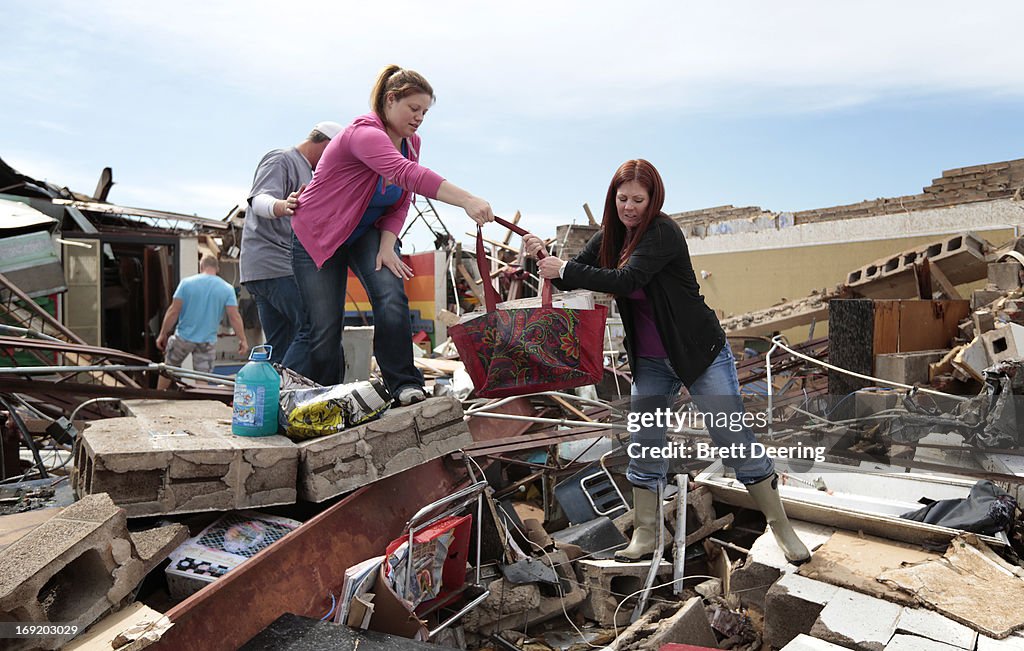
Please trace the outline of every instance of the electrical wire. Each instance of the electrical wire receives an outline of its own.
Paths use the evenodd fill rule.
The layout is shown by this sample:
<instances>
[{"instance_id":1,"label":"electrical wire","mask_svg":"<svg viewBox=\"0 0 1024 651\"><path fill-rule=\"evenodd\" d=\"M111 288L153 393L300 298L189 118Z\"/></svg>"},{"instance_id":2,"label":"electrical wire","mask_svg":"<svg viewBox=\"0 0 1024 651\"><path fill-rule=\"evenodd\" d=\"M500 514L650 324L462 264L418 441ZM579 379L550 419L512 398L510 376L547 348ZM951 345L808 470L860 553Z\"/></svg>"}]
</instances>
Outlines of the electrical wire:
<instances>
[{"instance_id":1,"label":"electrical wire","mask_svg":"<svg viewBox=\"0 0 1024 651\"><path fill-rule=\"evenodd\" d=\"M963 401L971 399L969 398L955 395L887 380L863 374L848 370L809 356L794 350L781 342L785 339L780 335L772 339L773 347L779 347L797 357L832 370L842 373L864 380L895 387L911 390L915 389L920 392L954 399Z\"/></svg>"},{"instance_id":2,"label":"electrical wire","mask_svg":"<svg viewBox=\"0 0 1024 651\"><path fill-rule=\"evenodd\" d=\"M616 619L618 611L627 600L644 592L648 588L642 588L624 597L619 603L613 613L612 621L615 638L617 639L619 635ZM714 579L720 578L708 575L688 575L662 584L651 586L650 590L659 589L665 587L672 586L676 583L695 578Z\"/></svg>"}]
</instances>

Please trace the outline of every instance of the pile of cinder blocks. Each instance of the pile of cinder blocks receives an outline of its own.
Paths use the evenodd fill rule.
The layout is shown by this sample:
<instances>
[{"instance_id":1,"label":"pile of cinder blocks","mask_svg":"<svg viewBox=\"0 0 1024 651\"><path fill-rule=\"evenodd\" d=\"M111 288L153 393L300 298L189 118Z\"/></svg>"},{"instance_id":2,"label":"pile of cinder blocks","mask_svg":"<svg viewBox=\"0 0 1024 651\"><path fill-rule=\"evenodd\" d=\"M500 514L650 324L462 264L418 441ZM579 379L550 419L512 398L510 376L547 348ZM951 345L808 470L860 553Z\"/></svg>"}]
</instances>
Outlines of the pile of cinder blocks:
<instances>
[{"instance_id":1,"label":"pile of cinder blocks","mask_svg":"<svg viewBox=\"0 0 1024 651\"><path fill-rule=\"evenodd\" d=\"M294 503L299 497L317 503L465 447L473 442L459 401L451 396L428 400L412 406L389 410L379 419L328 436L297 443L283 436L245 437L231 434L231 408L216 401L124 401L129 416L95 421L80 435L72 481L77 496L106 493L132 517L208 511L225 511Z\"/></svg>"}]
</instances>

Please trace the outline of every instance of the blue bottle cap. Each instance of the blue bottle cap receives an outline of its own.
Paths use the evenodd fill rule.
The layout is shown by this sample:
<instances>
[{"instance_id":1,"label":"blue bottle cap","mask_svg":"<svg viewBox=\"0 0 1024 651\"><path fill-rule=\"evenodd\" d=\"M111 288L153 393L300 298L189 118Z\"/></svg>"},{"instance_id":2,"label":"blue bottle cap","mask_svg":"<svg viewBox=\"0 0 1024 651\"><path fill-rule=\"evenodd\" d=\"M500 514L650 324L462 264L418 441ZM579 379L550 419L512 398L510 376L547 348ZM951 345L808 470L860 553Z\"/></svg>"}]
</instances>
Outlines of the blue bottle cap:
<instances>
[{"instance_id":1,"label":"blue bottle cap","mask_svg":"<svg viewBox=\"0 0 1024 651\"><path fill-rule=\"evenodd\" d=\"M272 355L272 346L268 344L254 346L251 351L249 359L251 361L269 361Z\"/></svg>"}]
</instances>

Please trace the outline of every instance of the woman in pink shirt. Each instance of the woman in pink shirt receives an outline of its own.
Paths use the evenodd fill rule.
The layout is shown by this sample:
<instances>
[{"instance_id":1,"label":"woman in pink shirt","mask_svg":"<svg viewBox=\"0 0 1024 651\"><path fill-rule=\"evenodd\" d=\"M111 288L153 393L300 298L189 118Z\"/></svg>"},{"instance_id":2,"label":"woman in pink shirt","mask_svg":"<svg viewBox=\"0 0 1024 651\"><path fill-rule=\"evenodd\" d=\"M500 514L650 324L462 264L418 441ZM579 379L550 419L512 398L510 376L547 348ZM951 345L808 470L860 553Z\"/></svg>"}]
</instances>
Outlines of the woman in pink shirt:
<instances>
[{"instance_id":1,"label":"woman in pink shirt","mask_svg":"<svg viewBox=\"0 0 1024 651\"><path fill-rule=\"evenodd\" d=\"M341 383L343 376L342 334L347 275L350 266L366 290L372 305L374 325L374 353L387 386L401 406L424 400L423 377L413 362L410 314L403 281L413 276L411 269L401 260L399 235L415 193L463 208L479 225L494 220L490 203L458 187L418 163L421 142L417 131L434 100L433 88L420 74L391 64L380 73L371 94L372 112L355 119L343 132L331 140L317 166L311 184L300 194L292 222L294 230L292 264L299 290L309 310L311 323L310 378L324 385Z\"/></svg>"}]
</instances>

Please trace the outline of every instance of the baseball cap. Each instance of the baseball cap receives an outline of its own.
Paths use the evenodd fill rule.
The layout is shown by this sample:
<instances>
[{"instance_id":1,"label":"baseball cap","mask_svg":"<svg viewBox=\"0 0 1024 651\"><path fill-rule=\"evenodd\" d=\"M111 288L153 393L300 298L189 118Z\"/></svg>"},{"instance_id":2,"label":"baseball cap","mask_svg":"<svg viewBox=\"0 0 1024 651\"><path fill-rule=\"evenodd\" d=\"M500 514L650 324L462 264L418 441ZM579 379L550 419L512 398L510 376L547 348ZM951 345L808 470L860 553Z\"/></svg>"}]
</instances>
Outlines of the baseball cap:
<instances>
[{"instance_id":1,"label":"baseball cap","mask_svg":"<svg viewBox=\"0 0 1024 651\"><path fill-rule=\"evenodd\" d=\"M332 139L343 129L342 125L336 122L330 121L321 121L314 126L313 130L317 131Z\"/></svg>"}]
</instances>

